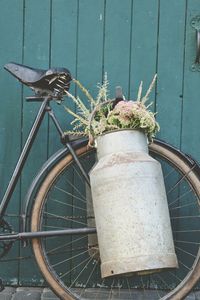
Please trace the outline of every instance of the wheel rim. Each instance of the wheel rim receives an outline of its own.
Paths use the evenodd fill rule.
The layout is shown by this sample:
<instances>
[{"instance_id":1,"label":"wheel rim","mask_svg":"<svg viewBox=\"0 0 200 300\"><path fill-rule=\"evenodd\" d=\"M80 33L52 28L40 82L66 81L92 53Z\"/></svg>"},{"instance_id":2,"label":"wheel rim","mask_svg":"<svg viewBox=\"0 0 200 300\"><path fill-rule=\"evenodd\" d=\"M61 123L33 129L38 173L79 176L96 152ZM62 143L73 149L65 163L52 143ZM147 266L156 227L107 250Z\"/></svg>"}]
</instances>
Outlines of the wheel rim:
<instances>
[{"instance_id":1,"label":"wheel rim","mask_svg":"<svg viewBox=\"0 0 200 300\"><path fill-rule=\"evenodd\" d=\"M186 172L187 176L178 172L165 160L158 158L158 154L163 150L153 146L151 150L154 155L162 164L168 196L169 206L176 251L179 262L179 269L167 271L150 275L126 277L115 277L107 279L101 279L99 265L99 259L98 250L95 245L94 234L92 239L88 240L88 236L63 237L49 238L33 241L33 248L39 265L44 275L51 286L62 299L138 299L142 296L144 299L148 299L151 293L151 299L172 299L173 295L179 292L179 298L187 282L192 282L188 279L192 269L197 264L199 244L200 237L199 236L200 227L199 222L199 196L194 191L194 187L199 194L199 180L191 170L176 157L175 164L181 164L182 171ZM83 227L92 225L92 219L88 212L85 196L85 184L81 179L79 172L72 162L69 168L63 172L61 166L59 172L60 174L55 181L55 171L46 182L52 182L52 186L48 194L46 194L46 183L43 184L44 188L42 192L40 191L37 198L36 205L33 212L32 230L46 230ZM94 162L94 152L90 152L83 156L81 160L85 167L88 171ZM88 243L94 245L88 252ZM70 157L68 157L68 162L64 162L63 167L66 163L70 163ZM172 155L174 161L174 155L170 152L168 156ZM73 177L73 184L69 179ZM47 201L43 201L44 197ZM38 208L40 212L38 215Z\"/></svg>"}]
</instances>

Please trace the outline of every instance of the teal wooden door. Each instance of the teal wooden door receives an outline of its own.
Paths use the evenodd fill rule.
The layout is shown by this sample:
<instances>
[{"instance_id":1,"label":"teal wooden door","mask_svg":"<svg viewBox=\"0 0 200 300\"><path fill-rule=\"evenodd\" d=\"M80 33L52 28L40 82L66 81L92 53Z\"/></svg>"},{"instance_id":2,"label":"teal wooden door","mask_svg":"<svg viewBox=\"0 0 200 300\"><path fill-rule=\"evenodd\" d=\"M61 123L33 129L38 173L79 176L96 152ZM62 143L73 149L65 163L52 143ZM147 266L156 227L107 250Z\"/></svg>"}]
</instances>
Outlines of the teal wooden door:
<instances>
[{"instance_id":1,"label":"teal wooden door","mask_svg":"<svg viewBox=\"0 0 200 300\"><path fill-rule=\"evenodd\" d=\"M79 79L94 95L97 91L97 83L102 81L103 72L107 71L110 84L110 97L114 97L114 87L120 84L127 98L135 99L139 82L144 80L144 87L148 86L154 74L158 72L158 79L156 87L151 97L154 102L154 108L158 113L157 118L161 126L161 130L158 136L186 152L190 153L196 160L200 162L200 135L198 127L199 123L200 101L200 72L192 70L196 52L196 31L191 25L192 18L200 14L200 5L199 0L123 0L4 0L0 0L0 88L1 94L0 111L0 195L2 196L8 182L39 105L24 102L24 97L31 93L3 70L3 65L9 61L13 61L40 68L47 68L51 66L64 66L70 69L74 77ZM24 196L27 188L41 164L59 147L59 141L54 130L46 119L41 129L28 163L25 168L9 207L7 217L17 231L19 227L19 217ZM13 247L11 252L1 264L1 277L8 283L15 284L42 285L44 282L35 264L30 248L22 248L20 243L16 243ZM70 120L63 108L55 105L56 111L62 122L63 128L67 128Z\"/></svg>"}]
</instances>

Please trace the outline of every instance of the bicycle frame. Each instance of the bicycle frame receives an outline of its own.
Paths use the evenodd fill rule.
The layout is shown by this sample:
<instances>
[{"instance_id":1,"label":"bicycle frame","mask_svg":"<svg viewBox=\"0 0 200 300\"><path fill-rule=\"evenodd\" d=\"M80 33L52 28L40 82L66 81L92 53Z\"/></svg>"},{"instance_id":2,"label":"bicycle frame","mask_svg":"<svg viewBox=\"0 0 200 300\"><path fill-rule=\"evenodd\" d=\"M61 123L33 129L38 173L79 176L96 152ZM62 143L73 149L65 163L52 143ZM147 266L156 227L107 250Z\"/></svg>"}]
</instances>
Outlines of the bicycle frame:
<instances>
[{"instance_id":1,"label":"bicycle frame","mask_svg":"<svg viewBox=\"0 0 200 300\"><path fill-rule=\"evenodd\" d=\"M88 185L90 185L89 178L81 164L78 158L72 145L69 140L69 137L65 135L50 105L50 101L53 99L48 97L43 98L39 98L33 97L28 99L41 99L42 103L36 117L23 148L20 156L18 160L10 181L4 195L0 205L0 221L3 220L4 215L12 195L15 189L17 183L19 179L28 156L36 136L44 118L45 114L48 113L56 128L60 136L61 142L65 147L63 154L67 150L72 156L82 175L85 179ZM0 235L0 240L11 240L24 239L38 237L50 236L70 234L72 233L72 229L67 229L65 230L59 230L39 232L23 232L16 234L5 234ZM26 202L25 214L23 217L26 223L26 216L28 204L30 200L30 194L26 198ZM82 230L83 234L88 233L93 233L97 231L93 228L86 229ZM40 170L39 177L41 176L48 167L48 163ZM74 233L80 233L80 229L73 229L73 234ZM33 184L30 190L32 191L36 184ZM26 226L24 224L23 229L25 230Z\"/></svg>"}]
</instances>

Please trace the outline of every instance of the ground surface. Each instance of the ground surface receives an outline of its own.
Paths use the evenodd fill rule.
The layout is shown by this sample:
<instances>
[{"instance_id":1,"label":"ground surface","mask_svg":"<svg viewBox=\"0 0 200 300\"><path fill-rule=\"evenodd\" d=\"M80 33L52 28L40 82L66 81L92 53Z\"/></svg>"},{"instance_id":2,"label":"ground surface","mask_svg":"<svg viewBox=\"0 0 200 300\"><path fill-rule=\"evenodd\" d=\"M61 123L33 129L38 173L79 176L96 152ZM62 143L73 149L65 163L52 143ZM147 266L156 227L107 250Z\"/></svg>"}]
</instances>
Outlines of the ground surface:
<instances>
[{"instance_id":1,"label":"ground surface","mask_svg":"<svg viewBox=\"0 0 200 300\"><path fill-rule=\"evenodd\" d=\"M16 287L18 288L10 287L5 287L5 288L0 294L0 300L59 300L59 298L49 289L45 288L25 287ZM186 299L187 300L200 300L200 291L196 292L192 292ZM133 298L132 297L130 298L127 293L127 297L125 296L124 300L132 299L138 299L143 300L144 298L143 296L142 299L140 294L136 295L135 294ZM87 297L87 298L94 299L94 298L90 292L89 290L87 295L91 294L91 297ZM149 300L152 299L150 295L144 300ZM104 297L100 299L105 299L108 297ZM98 300L99 299L95 298L96 299ZM118 299L116 298L115 298L113 299Z\"/></svg>"}]
</instances>

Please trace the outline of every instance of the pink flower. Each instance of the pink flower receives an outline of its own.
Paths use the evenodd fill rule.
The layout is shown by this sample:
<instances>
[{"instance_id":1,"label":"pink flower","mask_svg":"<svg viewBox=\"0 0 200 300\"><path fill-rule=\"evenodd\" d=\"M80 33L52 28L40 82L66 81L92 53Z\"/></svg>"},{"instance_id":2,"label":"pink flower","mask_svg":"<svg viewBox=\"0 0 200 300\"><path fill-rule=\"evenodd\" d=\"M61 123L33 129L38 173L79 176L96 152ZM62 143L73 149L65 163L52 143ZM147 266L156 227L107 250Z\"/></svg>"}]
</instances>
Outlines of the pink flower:
<instances>
[{"instance_id":1,"label":"pink flower","mask_svg":"<svg viewBox=\"0 0 200 300\"><path fill-rule=\"evenodd\" d=\"M133 112L133 107L135 106L135 102L133 101L120 101L115 107L113 110L113 113L116 114L125 115L127 117L131 117Z\"/></svg>"}]
</instances>

